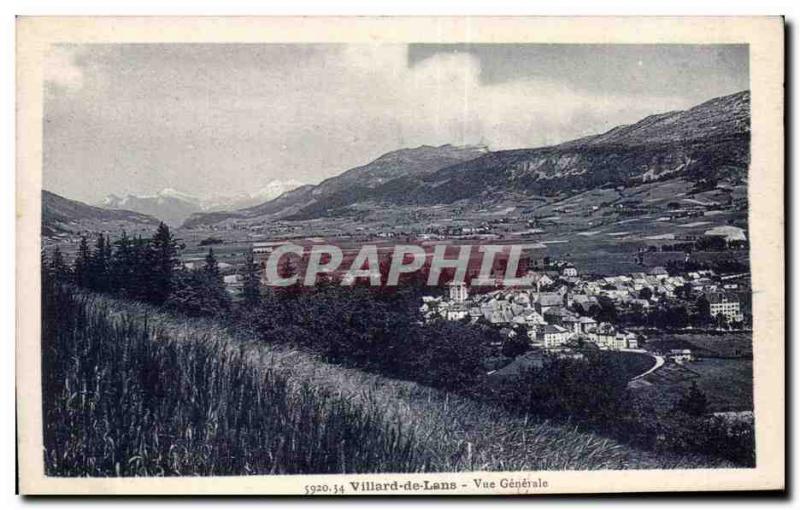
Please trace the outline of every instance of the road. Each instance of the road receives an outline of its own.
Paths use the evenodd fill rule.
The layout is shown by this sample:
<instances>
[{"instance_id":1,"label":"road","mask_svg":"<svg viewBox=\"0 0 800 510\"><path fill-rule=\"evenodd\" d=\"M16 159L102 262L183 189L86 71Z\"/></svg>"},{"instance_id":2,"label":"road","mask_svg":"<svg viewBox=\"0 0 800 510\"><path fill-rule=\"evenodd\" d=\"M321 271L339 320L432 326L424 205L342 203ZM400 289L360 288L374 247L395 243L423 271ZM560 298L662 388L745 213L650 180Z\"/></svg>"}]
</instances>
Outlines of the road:
<instances>
[{"instance_id":1,"label":"road","mask_svg":"<svg viewBox=\"0 0 800 510\"><path fill-rule=\"evenodd\" d=\"M655 364L651 368L635 377L631 379L631 382L644 377L657 370L663 366L665 362L664 356L655 355L643 349L622 349L623 351L630 352L634 352L651 355L655 360Z\"/></svg>"}]
</instances>

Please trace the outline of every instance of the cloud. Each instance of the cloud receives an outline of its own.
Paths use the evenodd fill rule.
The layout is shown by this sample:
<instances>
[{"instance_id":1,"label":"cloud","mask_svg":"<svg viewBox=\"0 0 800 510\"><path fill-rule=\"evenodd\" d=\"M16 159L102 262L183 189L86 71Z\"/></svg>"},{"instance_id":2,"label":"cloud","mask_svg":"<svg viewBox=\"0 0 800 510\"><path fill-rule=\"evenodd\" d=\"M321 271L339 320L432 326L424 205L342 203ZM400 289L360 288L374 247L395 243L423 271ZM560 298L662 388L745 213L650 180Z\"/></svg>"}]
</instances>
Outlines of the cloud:
<instances>
[{"instance_id":1,"label":"cloud","mask_svg":"<svg viewBox=\"0 0 800 510\"><path fill-rule=\"evenodd\" d=\"M523 77L515 80L491 84L481 83L481 59L470 53L439 53L409 68L407 64L407 51L405 46L354 46L347 49L342 60L343 84L334 94L358 98L358 114L380 118L396 124L396 130L403 139L429 143L486 143L494 149L518 148L556 143L613 127L619 123L635 121L648 114L690 106L681 96L593 94L568 83Z\"/></svg>"},{"instance_id":2,"label":"cloud","mask_svg":"<svg viewBox=\"0 0 800 510\"><path fill-rule=\"evenodd\" d=\"M698 101L679 85L671 94L593 89L575 79L549 76L547 67L499 81L481 80L484 64L481 56L468 52L439 52L410 65L407 45L172 45L110 45L54 46L47 59L46 78L51 87L45 107L45 182L50 189L76 198L96 200L107 194L150 193L172 186L201 196L213 193L233 194L263 187L271 179L295 179L314 183L365 163L388 151L421 145L484 144L495 150L549 145L603 131L657 113L691 106ZM662 80L658 76L644 75L650 83Z\"/></svg>"}]
</instances>

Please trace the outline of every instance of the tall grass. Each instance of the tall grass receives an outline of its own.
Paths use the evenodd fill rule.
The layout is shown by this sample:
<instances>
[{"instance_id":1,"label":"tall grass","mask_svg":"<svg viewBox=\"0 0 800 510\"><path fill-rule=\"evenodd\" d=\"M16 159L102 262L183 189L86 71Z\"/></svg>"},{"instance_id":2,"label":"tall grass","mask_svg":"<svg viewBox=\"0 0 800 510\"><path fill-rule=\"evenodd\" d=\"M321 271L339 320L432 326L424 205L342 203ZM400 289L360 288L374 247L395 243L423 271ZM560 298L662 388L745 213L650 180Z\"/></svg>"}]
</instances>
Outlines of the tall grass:
<instances>
[{"instance_id":1,"label":"tall grass","mask_svg":"<svg viewBox=\"0 0 800 510\"><path fill-rule=\"evenodd\" d=\"M246 346L196 331L188 341L177 341L146 316L114 312L107 304L86 296L71 297L62 291L46 296L43 338L43 397L46 474L53 476L142 476L368 472L413 470L417 463L414 438L399 426L386 423L375 412L369 413L342 398L331 397L306 384L294 388L267 366L249 364Z\"/></svg>"},{"instance_id":2,"label":"tall grass","mask_svg":"<svg viewBox=\"0 0 800 510\"><path fill-rule=\"evenodd\" d=\"M718 467L727 463L698 456L676 456L639 450L603 437L509 413L488 404L413 383L325 363L309 353L236 338L211 321L190 321L169 316L145 305L47 287L43 295L43 330L42 345L45 466L49 476L147 476L503 470L559 470Z\"/></svg>"}]
</instances>

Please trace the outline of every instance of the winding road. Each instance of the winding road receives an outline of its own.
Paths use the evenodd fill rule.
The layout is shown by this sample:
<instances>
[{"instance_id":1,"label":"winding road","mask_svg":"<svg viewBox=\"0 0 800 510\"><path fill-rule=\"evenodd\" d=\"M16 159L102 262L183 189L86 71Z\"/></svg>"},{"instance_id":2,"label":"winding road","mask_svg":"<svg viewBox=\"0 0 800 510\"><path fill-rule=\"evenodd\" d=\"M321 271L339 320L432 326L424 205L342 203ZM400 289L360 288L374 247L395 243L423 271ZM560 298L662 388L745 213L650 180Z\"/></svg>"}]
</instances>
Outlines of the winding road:
<instances>
[{"instance_id":1,"label":"winding road","mask_svg":"<svg viewBox=\"0 0 800 510\"><path fill-rule=\"evenodd\" d=\"M664 356L655 355L643 349L623 349L624 351L629 352L635 352L652 356L655 360L655 364L649 369L641 374L638 375L631 379L631 381L634 381L644 377L657 370L663 366L665 362Z\"/></svg>"}]
</instances>

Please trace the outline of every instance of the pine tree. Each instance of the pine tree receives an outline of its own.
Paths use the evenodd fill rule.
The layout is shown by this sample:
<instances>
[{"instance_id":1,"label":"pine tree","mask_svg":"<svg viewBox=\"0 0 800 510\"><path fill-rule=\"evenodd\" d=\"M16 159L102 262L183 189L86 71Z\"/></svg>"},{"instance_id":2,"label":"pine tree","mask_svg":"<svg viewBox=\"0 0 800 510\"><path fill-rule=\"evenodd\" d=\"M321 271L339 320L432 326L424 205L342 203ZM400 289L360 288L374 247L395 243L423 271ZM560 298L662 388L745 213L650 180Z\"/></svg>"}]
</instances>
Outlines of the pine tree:
<instances>
[{"instance_id":1,"label":"pine tree","mask_svg":"<svg viewBox=\"0 0 800 510\"><path fill-rule=\"evenodd\" d=\"M64 282L68 280L70 276L70 271L65 261L62 253L59 247L55 247L49 262L49 269L53 277L58 281Z\"/></svg>"},{"instance_id":2,"label":"pine tree","mask_svg":"<svg viewBox=\"0 0 800 510\"><path fill-rule=\"evenodd\" d=\"M245 262L243 270L243 279L242 296L246 306L251 307L257 306L260 302L261 297L260 290L261 285L258 273L258 266L255 262L253 257L252 252L248 252L245 258Z\"/></svg>"},{"instance_id":3,"label":"pine tree","mask_svg":"<svg viewBox=\"0 0 800 510\"><path fill-rule=\"evenodd\" d=\"M142 239L141 235L137 235L133 240L131 244L129 271L129 277L128 281L125 285L127 293L132 299L142 300L146 301L150 299L150 294L154 273L153 262L154 258L149 241Z\"/></svg>"},{"instance_id":4,"label":"pine tree","mask_svg":"<svg viewBox=\"0 0 800 510\"><path fill-rule=\"evenodd\" d=\"M213 278L217 278L220 276L218 264L213 252L213 248L209 248L208 253L205 258L205 264L203 270L207 275Z\"/></svg>"},{"instance_id":5,"label":"pine tree","mask_svg":"<svg viewBox=\"0 0 800 510\"><path fill-rule=\"evenodd\" d=\"M103 292L110 290L109 279L109 270L110 248L106 243L106 237L102 234L98 234L95 249L91 256L90 260L88 280L90 289Z\"/></svg>"},{"instance_id":6,"label":"pine tree","mask_svg":"<svg viewBox=\"0 0 800 510\"><path fill-rule=\"evenodd\" d=\"M149 282L150 286L147 293L147 300L155 304L161 304L168 298L173 286L173 274L178 264L177 251L177 244L167 225L161 222L149 245L148 256L150 263L149 273L151 277Z\"/></svg>"},{"instance_id":7,"label":"pine tree","mask_svg":"<svg viewBox=\"0 0 800 510\"><path fill-rule=\"evenodd\" d=\"M131 242L124 230L119 239L114 242L116 248L110 257L109 266L109 277L111 289L116 292L126 294L130 286L133 263Z\"/></svg>"},{"instance_id":8,"label":"pine tree","mask_svg":"<svg viewBox=\"0 0 800 510\"><path fill-rule=\"evenodd\" d=\"M695 382L692 382L691 386L681 397L676 406L678 410L683 412L689 415L698 417L704 415L708 406L708 401L706 395L700 390Z\"/></svg>"},{"instance_id":9,"label":"pine tree","mask_svg":"<svg viewBox=\"0 0 800 510\"><path fill-rule=\"evenodd\" d=\"M213 250L209 249L205 262L205 267L192 271L176 270L175 275L174 288L166 302L166 306L191 317L212 316L227 312L230 308L230 296L225 288Z\"/></svg>"},{"instance_id":10,"label":"pine tree","mask_svg":"<svg viewBox=\"0 0 800 510\"><path fill-rule=\"evenodd\" d=\"M75 284L79 286L88 288L90 280L91 252L86 237L82 236L79 246L78 253L74 262L74 267L73 272Z\"/></svg>"}]
</instances>

